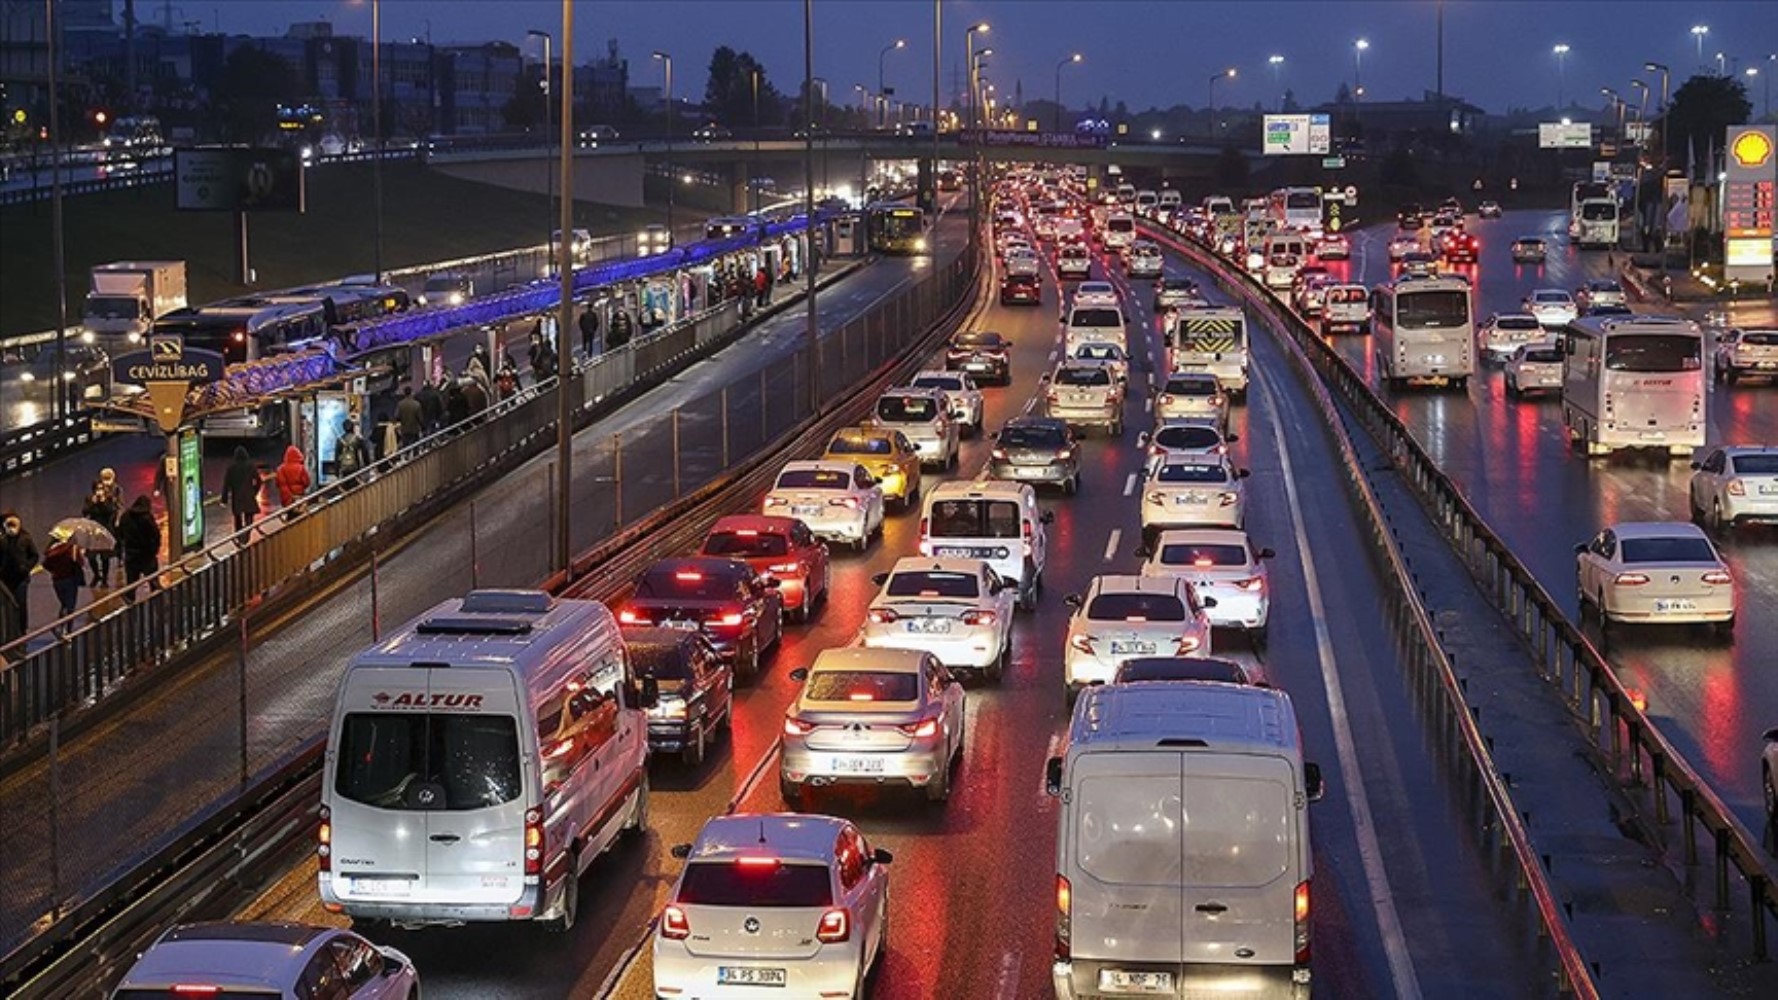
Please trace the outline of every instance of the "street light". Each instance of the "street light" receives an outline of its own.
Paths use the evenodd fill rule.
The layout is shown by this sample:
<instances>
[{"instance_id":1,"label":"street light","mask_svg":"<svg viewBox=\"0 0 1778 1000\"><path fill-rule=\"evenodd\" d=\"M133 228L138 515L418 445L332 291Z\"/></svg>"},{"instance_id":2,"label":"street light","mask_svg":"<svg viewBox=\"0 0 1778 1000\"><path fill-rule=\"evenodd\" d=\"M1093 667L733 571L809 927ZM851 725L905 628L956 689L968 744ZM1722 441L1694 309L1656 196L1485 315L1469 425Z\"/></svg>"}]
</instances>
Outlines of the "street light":
<instances>
[{"instance_id":1,"label":"street light","mask_svg":"<svg viewBox=\"0 0 1778 1000\"><path fill-rule=\"evenodd\" d=\"M1215 118L1216 108L1214 97L1215 85L1218 80L1226 78L1231 79L1235 78L1237 74L1236 68L1230 67L1224 71L1214 74L1209 77L1208 127L1210 136L1214 137L1216 126Z\"/></svg>"},{"instance_id":2,"label":"street light","mask_svg":"<svg viewBox=\"0 0 1778 1000\"><path fill-rule=\"evenodd\" d=\"M1720 77L1727 75L1725 68L1725 55L1722 51L1715 54L1715 58L1717 65L1717 75Z\"/></svg>"},{"instance_id":3,"label":"street light","mask_svg":"<svg viewBox=\"0 0 1778 1000\"><path fill-rule=\"evenodd\" d=\"M974 51L973 40L975 34L989 32L990 26L986 21L967 27L966 34L966 86L968 90L966 100L969 122L973 126L975 113L974 106L975 92L977 85L975 65L976 56Z\"/></svg>"},{"instance_id":4,"label":"street light","mask_svg":"<svg viewBox=\"0 0 1778 1000\"><path fill-rule=\"evenodd\" d=\"M1641 92L1641 98L1634 121L1637 126L1637 137L1636 144L1639 149L1645 147L1646 143L1643 137L1643 127L1650 90L1649 84L1639 79L1630 80L1630 85Z\"/></svg>"},{"instance_id":5,"label":"street light","mask_svg":"<svg viewBox=\"0 0 1778 1000\"><path fill-rule=\"evenodd\" d=\"M1624 123L1626 103L1614 89L1609 87L1601 87L1601 94L1607 97L1614 103L1617 116L1617 138L1620 145L1624 144Z\"/></svg>"},{"instance_id":6,"label":"street light","mask_svg":"<svg viewBox=\"0 0 1778 1000\"><path fill-rule=\"evenodd\" d=\"M543 56L542 71L539 86L545 100L543 127L546 151L546 214L554 225L554 172L549 166L549 154L552 150L549 116L550 106L550 70L552 63L552 37L547 31L531 29L526 32L527 38L534 37L541 38L543 43ZM552 267L556 265L554 257L554 246L552 241L548 257Z\"/></svg>"},{"instance_id":7,"label":"street light","mask_svg":"<svg viewBox=\"0 0 1778 1000\"><path fill-rule=\"evenodd\" d=\"M1557 109L1560 110L1563 102L1565 86L1565 65L1566 57L1572 48L1567 43L1557 43L1552 50L1557 59L1558 65L1558 96L1556 104Z\"/></svg>"},{"instance_id":8,"label":"street light","mask_svg":"<svg viewBox=\"0 0 1778 1000\"><path fill-rule=\"evenodd\" d=\"M879 115L878 125L881 127L886 124L887 98L888 92L885 85L885 73L884 60L889 52L905 48L907 43L905 39L897 39L892 43L882 48L879 55L879 77L877 93L884 96L883 114Z\"/></svg>"},{"instance_id":9,"label":"street light","mask_svg":"<svg viewBox=\"0 0 1778 1000\"><path fill-rule=\"evenodd\" d=\"M1280 101L1279 108L1283 111L1283 92L1281 82L1281 73L1285 58L1281 55L1274 54L1268 57L1268 61L1274 76L1274 88L1279 94Z\"/></svg>"},{"instance_id":10,"label":"street light","mask_svg":"<svg viewBox=\"0 0 1778 1000\"><path fill-rule=\"evenodd\" d=\"M1061 131L1060 121L1062 112L1061 97L1061 72L1064 67L1081 62L1083 58L1082 53L1075 53L1057 62L1055 73L1055 88L1054 99L1055 107L1053 129L1057 132Z\"/></svg>"},{"instance_id":11,"label":"street light","mask_svg":"<svg viewBox=\"0 0 1778 1000\"><path fill-rule=\"evenodd\" d=\"M560 135L559 161L561 198L559 222L560 234L558 281L559 296L555 350L556 356L556 441L557 495L554 522L556 530L555 546L558 568L571 577L571 524L572 440L574 431L569 388L573 366L569 336L574 320L572 247L573 193L573 82L572 78L574 22L572 0L561 0L561 51L563 67L558 131Z\"/></svg>"},{"instance_id":12,"label":"street light","mask_svg":"<svg viewBox=\"0 0 1778 1000\"><path fill-rule=\"evenodd\" d=\"M1354 44L1355 66L1355 74L1354 85L1356 94L1362 94L1362 55L1370 46L1368 40L1361 38L1356 40Z\"/></svg>"},{"instance_id":13,"label":"street light","mask_svg":"<svg viewBox=\"0 0 1778 1000\"><path fill-rule=\"evenodd\" d=\"M1770 72L1762 74L1758 67L1750 66L1743 72L1748 78L1763 78L1764 97L1763 101L1765 110L1763 117L1770 117L1771 113L1770 99L1771 79L1774 74ZM1770 60L1778 57L1769 57Z\"/></svg>"},{"instance_id":14,"label":"street light","mask_svg":"<svg viewBox=\"0 0 1778 1000\"><path fill-rule=\"evenodd\" d=\"M662 62L664 73L664 89L666 120L666 155L668 180L667 191L667 224L670 242L674 228L675 190L677 186L673 181L673 128L674 110L672 102L672 57L668 53L658 50L651 52L651 58ZM563 0L566 4L572 0Z\"/></svg>"},{"instance_id":15,"label":"street light","mask_svg":"<svg viewBox=\"0 0 1778 1000\"><path fill-rule=\"evenodd\" d=\"M985 86L985 78L982 73L986 60L993 56L996 51L991 46L975 53L974 60L971 65L971 76L973 83L970 98L971 102L971 124L975 124L975 119L980 117L980 110L983 103L982 98Z\"/></svg>"},{"instance_id":16,"label":"street light","mask_svg":"<svg viewBox=\"0 0 1778 1000\"><path fill-rule=\"evenodd\" d=\"M1696 41L1697 53L1699 64L1703 65L1703 52L1704 40L1710 30L1708 26L1704 25L1695 25L1690 28L1690 32Z\"/></svg>"},{"instance_id":17,"label":"street light","mask_svg":"<svg viewBox=\"0 0 1778 1000\"><path fill-rule=\"evenodd\" d=\"M1663 140L1662 153L1663 169L1666 163L1668 150L1668 128L1665 119L1669 101L1670 68L1665 64L1649 61L1644 63L1644 70L1650 72L1659 72L1661 76L1661 100L1659 108L1662 119L1662 136Z\"/></svg>"}]
</instances>

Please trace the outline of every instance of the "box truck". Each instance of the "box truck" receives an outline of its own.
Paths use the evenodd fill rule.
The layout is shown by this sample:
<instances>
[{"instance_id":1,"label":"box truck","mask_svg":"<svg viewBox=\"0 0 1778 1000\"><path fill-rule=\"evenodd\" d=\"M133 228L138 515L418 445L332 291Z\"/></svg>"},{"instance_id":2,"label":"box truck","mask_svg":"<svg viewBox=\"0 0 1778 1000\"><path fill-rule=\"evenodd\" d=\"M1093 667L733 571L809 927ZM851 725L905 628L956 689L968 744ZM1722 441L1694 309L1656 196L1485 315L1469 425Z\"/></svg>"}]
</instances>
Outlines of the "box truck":
<instances>
[{"instance_id":1,"label":"box truck","mask_svg":"<svg viewBox=\"0 0 1778 1000\"><path fill-rule=\"evenodd\" d=\"M91 268L91 288L86 299L83 322L85 329L100 346L126 351L140 344L156 319L188 305L185 261L142 261L101 264Z\"/></svg>"}]
</instances>

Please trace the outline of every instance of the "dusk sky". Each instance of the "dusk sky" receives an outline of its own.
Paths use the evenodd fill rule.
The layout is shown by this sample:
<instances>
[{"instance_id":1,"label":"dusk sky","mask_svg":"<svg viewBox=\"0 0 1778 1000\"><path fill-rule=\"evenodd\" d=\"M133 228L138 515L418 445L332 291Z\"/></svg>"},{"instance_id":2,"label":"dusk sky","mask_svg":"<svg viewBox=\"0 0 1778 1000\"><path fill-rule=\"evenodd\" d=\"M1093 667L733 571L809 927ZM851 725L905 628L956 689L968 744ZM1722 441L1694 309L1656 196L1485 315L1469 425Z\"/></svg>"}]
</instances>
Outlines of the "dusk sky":
<instances>
[{"instance_id":1,"label":"dusk sky","mask_svg":"<svg viewBox=\"0 0 1778 1000\"><path fill-rule=\"evenodd\" d=\"M1282 88L1293 88L1304 104L1329 100L1340 83L1354 78L1354 40L1366 38L1362 80L1371 99L1415 98L1435 85L1435 3L1431 0L1287 2L1193 2L1173 0L944 0L945 85L963 61L965 27L982 19L991 23L989 78L1006 91L1022 79L1027 99L1048 98L1054 89L1056 62L1079 50L1085 61L1063 71L1064 100L1072 106L1104 95L1135 108L1205 103L1209 74L1233 65L1240 76L1217 84L1218 104L1274 104ZM1645 60L1670 64L1676 84L1701 66L1692 25L1707 25L1703 62L1714 71L1719 50L1741 69L1758 64L1762 73L1778 73L1778 18L1769 2L1520 2L1516 0L1450 0L1445 5L1446 90L1491 110L1553 105L1559 86L1555 43L1568 43L1565 94L1590 107L1603 104L1599 88L1610 85L1633 101L1630 79L1657 76L1641 71ZM754 52L780 90L795 92L802 68L802 4L797 0L580 0L576 4L575 60L582 63L615 36L631 63L631 86L659 84L659 67L649 65L649 51L662 48L675 56L675 93L699 99L711 50L720 43ZM886 57L887 81L902 98L931 101L932 3L928 0L815 0L816 75L828 79L836 104L858 84L875 88L879 51L900 36L909 46ZM383 0L384 37L426 36L440 43L501 38L521 43L527 27L558 31L561 5L553 0ZM280 33L290 21L329 19L341 34L370 34L369 0L232 0L223 4L186 0L175 15L237 33ZM1751 80L1755 114L1763 114L1764 80ZM160 17L159 0L139 0L144 19ZM1275 86L1268 56L1283 55L1281 86Z\"/></svg>"}]
</instances>

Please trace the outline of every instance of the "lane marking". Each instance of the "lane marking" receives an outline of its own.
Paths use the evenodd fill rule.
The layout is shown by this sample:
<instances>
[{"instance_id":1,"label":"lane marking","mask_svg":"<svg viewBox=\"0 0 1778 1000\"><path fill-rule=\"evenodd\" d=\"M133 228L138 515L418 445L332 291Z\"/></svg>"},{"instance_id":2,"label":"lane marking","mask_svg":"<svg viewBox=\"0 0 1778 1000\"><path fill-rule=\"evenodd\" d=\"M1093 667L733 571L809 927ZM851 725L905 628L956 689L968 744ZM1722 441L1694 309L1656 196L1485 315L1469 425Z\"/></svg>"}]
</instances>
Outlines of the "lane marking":
<instances>
[{"instance_id":1,"label":"lane marking","mask_svg":"<svg viewBox=\"0 0 1778 1000\"><path fill-rule=\"evenodd\" d=\"M1133 495L1136 487L1137 475L1135 472L1131 472L1127 476L1122 496L1129 497Z\"/></svg>"},{"instance_id":2,"label":"lane marking","mask_svg":"<svg viewBox=\"0 0 1778 1000\"><path fill-rule=\"evenodd\" d=\"M1113 528L1109 534L1105 550L1103 556L1103 561L1108 563L1112 561L1116 552L1119 543L1121 539L1121 528Z\"/></svg>"},{"instance_id":3,"label":"lane marking","mask_svg":"<svg viewBox=\"0 0 1778 1000\"><path fill-rule=\"evenodd\" d=\"M1418 1000L1422 995L1389 883L1355 747L1327 625L1327 614L1301 507L1289 446L1283 431L1277 398L1265 369L1256 367L1254 373L1266 405L1268 421L1278 451L1299 559L1302 566L1317 649L1344 785L1360 854L1396 996L1405 1000Z\"/></svg>"}]
</instances>

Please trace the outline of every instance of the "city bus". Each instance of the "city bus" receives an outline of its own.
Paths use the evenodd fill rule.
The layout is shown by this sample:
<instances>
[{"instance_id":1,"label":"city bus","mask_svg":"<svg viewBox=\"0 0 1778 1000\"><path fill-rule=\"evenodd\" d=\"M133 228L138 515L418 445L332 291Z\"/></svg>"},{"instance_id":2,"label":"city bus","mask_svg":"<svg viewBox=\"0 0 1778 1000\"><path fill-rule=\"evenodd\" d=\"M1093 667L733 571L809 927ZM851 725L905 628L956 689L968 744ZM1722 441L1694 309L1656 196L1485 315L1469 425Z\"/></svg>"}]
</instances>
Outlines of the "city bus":
<instances>
[{"instance_id":1,"label":"city bus","mask_svg":"<svg viewBox=\"0 0 1778 1000\"><path fill-rule=\"evenodd\" d=\"M328 333L327 308L321 299L306 297L242 297L199 307L176 310L155 321L152 331L157 334L180 334L186 346L207 349L221 354L226 364L232 365L321 344Z\"/></svg>"},{"instance_id":2,"label":"city bus","mask_svg":"<svg viewBox=\"0 0 1778 1000\"><path fill-rule=\"evenodd\" d=\"M1427 381L1465 388L1474 368L1473 350L1474 338L1470 283L1460 278L1450 277L1400 279L1374 287L1370 297L1372 329L1378 376L1386 386L1396 387L1411 381Z\"/></svg>"},{"instance_id":3,"label":"city bus","mask_svg":"<svg viewBox=\"0 0 1778 1000\"><path fill-rule=\"evenodd\" d=\"M1322 223L1322 196L1319 189L1311 187L1288 187L1273 190L1268 197L1267 216L1273 220L1275 228L1310 233L1319 233Z\"/></svg>"},{"instance_id":4,"label":"city bus","mask_svg":"<svg viewBox=\"0 0 1778 1000\"><path fill-rule=\"evenodd\" d=\"M1564 372L1562 390L1563 421L1571 442L1579 452L1592 457L1627 448L1658 448L1674 456L1688 456L1705 442L1708 397L1703 360L1703 333L1695 323L1680 318L1638 316L1581 318L1563 328Z\"/></svg>"},{"instance_id":5,"label":"city bus","mask_svg":"<svg viewBox=\"0 0 1778 1000\"><path fill-rule=\"evenodd\" d=\"M921 254L927 252L926 213L916 206L900 204L874 204L867 209L867 232L870 249L876 252L905 255Z\"/></svg>"}]
</instances>

